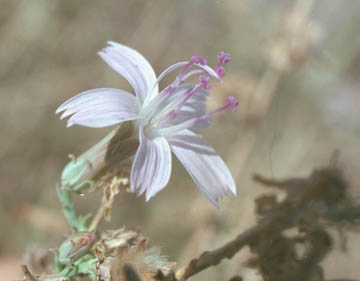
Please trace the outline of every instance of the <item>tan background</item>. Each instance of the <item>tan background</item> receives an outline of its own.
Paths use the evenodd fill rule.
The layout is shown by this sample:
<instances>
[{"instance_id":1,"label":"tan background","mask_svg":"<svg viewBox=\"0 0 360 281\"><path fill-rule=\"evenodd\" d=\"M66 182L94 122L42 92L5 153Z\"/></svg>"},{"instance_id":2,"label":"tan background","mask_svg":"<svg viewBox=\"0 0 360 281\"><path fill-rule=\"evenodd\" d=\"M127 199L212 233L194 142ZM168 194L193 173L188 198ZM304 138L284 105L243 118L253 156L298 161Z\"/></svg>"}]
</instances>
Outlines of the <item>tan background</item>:
<instances>
[{"instance_id":1,"label":"tan background","mask_svg":"<svg viewBox=\"0 0 360 281\"><path fill-rule=\"evenodd\" d=\"M172 179L168 187L148 203L132 194L123 193L118 197L114 208L112 222L105 227L138 227L168 254L171 259L182 264L201 251L214 248L255 222L253 204L254 197L264 190L250 181L253 171L276 177L306 176L313 168L326 165L333 150L340 149L342 153L341 164L353 187L354 196L358 196L360 159L360 88L359 84L360 66L360 1L317 0L313 3L312 10L293 40L297 57L289 69L264 76L269 70L269 58L275 59L270 68L287 58L281 40L292 34L287 19L296 1L284 0L157 0L112 0L106 1L84 0L0 0L0 203L0 271L4 281L19 278L18 269L24 251L32 245L48 248L56 247L68 230L60 212L55 190L61 170L68 160L68 153L80 154L110 129L65 128L65 122L58 120L53 111L65 100L80 91L100 87L115 87L130 90L129 85L97 56L96 52L105 46L107 40L114 40L135 48L147 57L158 74L170 64L197 55L206 56L211 65L216 63L216 52L223 50L232 54L232 62L226 69L227 75L223 84L214 88L210 108L220 106L227 95L235 95L240 101L239 111L235 113L228 112L215 117L212 126L202 133L229 164L237 182L238 196L225 199L217 211L198 190L184 169L175 161ZM353 278L360 276L359 236L352 233L348 252L341 252L337 244L325 262L326 278L348 277ZM241 263L235 259L203 273L197 280L225 280L237 273L243 272ZM79 209L87 213L100 200L97 192L78 199ZM249 99L257 89L257 95L250 108ZM265 83L265 89L259 89L259 83Z\"/></svg>"}]
</instances>

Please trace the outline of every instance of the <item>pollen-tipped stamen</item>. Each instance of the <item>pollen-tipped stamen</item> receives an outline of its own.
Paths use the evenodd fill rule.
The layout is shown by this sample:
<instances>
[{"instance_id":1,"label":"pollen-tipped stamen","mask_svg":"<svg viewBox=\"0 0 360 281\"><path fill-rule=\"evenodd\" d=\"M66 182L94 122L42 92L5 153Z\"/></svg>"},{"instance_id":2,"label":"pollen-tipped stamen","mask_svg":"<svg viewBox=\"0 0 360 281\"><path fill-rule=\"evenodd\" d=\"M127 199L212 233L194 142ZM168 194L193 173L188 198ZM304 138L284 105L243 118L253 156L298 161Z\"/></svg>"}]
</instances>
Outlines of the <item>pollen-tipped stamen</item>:
<instances>
[{"instance_id":1,"label":"pollen-tipped stamen","mask_svg":"<svg viewBox=\"0 0 360 281\"><path fill-rule=\"evenodd\" d=\"M181 101L178 100L180 99L177 99L167 105L161 112L156 114L157 116L156 118L152 118L151 123L154 124L158 123L159 127L160 126L168 121L175 119L176 116L179 111L183 105L187 102L189 98L195 94L197 92L202 89L202 84L198 84L186 91L183 95L181 95L186 97Z\"/></svg>"},{"instance_id":2,"label":"pollen-tipped stamen","mask_svg":"<svg viewBox=\"0 0 360 281\"><path fill-rule=\"evenodd\" d=\"M189 62L185 64L185 65L180 72L173 83L168 86L163 90L162 90L160 94L164 95L173 93L177 88L178 87L184 83L184 81L191 77L195 75L206 74L211 77L215 78L221 82L221 81L220 77L224 76L224 69L222 72L222 76L220 76L217 70L207 66L207 60L199 56L193 56ZM201 68L202 69L198 69L187 72L191 66L196 66ZM227 59L219 59L223 62L220 63L222 64L225 60L227 64L230 61ZM158 79L156 83L157 83L161 80L159 79ZM228 53L226 55L229 57ZM218 64L219 65L220 61Z\"/></svg>"},{"instance_id":3,"label":"pollen-tipped stamen","mask_svg":"<svg viewBox=\"0 0 360 281\"><path fill-rule=\"evenodd\" d=\"M211 116L224 111L231 108L233 110L231 111L235 111L239 108L238 107L239 102L232 96L230 96L226 98L226 105L223 106L213 111L207 113L201 116L196 118L194 122L194 126L201 121L210 117L212 117Z\"/></svg>"},{"instance_id":4,"label":"pollen-tipped stamen","mask_svg":"<svg viewBox=\"0 0 360 281\"><path fill-rule=\"evenodd\" d=\"M184 93L185 98L176 106L176 108L170 111L161 122L164 122L175 119L178 113L181 109L189 100L192 97L197 93L202 90L210 90L211 86L209 82L210 78L211 77L205 76L201 76L199 77L200 83L196 85L196 86Z\"/></svg>"},{"instance_id":5,"label":"pollen-tipped stamen","mask_svg":"<svg viewBox=\"0 0 360 281\"><path fill-rule=\"evenodd\" d=\"M180 80L182 77L191 66L195 64L204 65L208 64L206 59L199 56L193 56L189 62L183 68L178 77L179 77Z\"/></svg>"},{"instance_id":6,"label":"pollen-tipped stamen","mask_svg":"<svg viewBox=\"0 0 360 281\"><path fill-rule=\"evenodd\" d=\"M224 67L221 65L227 64L231 62L231 59L230 54L226 53L222 51L220 52L219 52L217 56L219 59L219 60L215 68L215 72L220 76L218 77L224 77L225 73Z\"/></svg>"},{"instance_id":7,"label":"pollen-tipped stamen","mask_svg":"<svg viewBox=\"0 0 360 281\"><path fill-rule=\"evenodd\" d=\"M190 77L198 74L201 75L199 74L204 74L205 72L205 70L201 69L197 69L195 70L189 71L189 72L183 75L182 80L184 81L188 79Z\"/></svg>"},{"instance_id":8,"label":"pollen-tipped stamen","mask_svg":"<svg viewBox=\"0 0 360 281\"><path fill-rule=\"evenodd\" d=\"M168 127L164 127L157 130L160 135L166 136L164 135L170 135L182 130L186 129L190 129L195 126L201 121L207 119L213 115L224 111L231 108L233 110L231 111L236 111L238 107L238 101L232 96L230 96L226 98L226 100L227 104L213 111L200 116L195 118L190 119L182 123Z\"/></svg>"}]
</instances>

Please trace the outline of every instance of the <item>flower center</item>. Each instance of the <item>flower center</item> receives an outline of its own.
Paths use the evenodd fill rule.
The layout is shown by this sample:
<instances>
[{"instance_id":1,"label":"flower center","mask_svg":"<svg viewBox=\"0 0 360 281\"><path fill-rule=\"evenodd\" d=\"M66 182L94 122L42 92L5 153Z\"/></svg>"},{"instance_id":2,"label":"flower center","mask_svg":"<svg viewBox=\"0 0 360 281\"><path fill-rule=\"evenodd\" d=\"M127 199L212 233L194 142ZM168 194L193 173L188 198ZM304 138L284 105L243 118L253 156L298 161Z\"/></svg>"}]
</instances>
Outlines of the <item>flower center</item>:
<instances>
[{"instance_id":1,"label":"flower center","mask_svg":"<svg viewBox=\"0 0 360 281\"><path fill-rule=\"evenodd\" d=\"M211 90L210 77L213 77L219 80L224 76L224 69L222 65L230 62L230 56L222 51L218 55L219 61L214 69L206 65L206 60L195 55L182 69L173 83L168 86L142 107L139 114L142 118L135 121L137 128L142 127L145 135L151 139L161 136L168 136L182 130L192 128L202 121L209 118L213 115L230 108L236 110L238 103L233 97L228 97L225 105L211 112L206 113L205 109L206 95L205 91ZM195 85L188 85L184 84L185 80L194 75L199 75L199 83ZM193 66L199 67L199 69L189 70ZM205 95L199 98L195 97L201 95Z\"/></svg>"}]
</instances>

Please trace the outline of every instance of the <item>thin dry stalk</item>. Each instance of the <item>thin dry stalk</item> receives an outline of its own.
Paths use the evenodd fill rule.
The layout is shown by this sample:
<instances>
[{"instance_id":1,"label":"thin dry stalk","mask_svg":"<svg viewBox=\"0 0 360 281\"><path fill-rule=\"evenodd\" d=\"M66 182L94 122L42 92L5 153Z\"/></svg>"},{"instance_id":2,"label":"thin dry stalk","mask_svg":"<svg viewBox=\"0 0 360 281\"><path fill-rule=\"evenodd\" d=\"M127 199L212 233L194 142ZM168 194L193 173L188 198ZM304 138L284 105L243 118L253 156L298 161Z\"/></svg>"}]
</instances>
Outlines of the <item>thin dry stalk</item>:
<instances>
[{"instance_id":1,"label":"thin dry stalk","mask_svg":"<svg viewBox=\"0 0 360 281\"><path fill-rule=\"evenodd\" d=\"M243 169L256 141L256 135L258 127L258 122L253 123L254 120L261 120L267 112L280 81L284 74L294 69L306 60L309 54L310 39L308 27L309 25L309 15L314 4L315 0L297 0L294 5L287 18L287 21L283 36L274 41L268 53L268 61L263 74L256 84L255 88L248 101L247 112L248 117L244 122L241 133L229 151L234 151L241 148L241 157L237 154L230 157L229 162L232 169L238 173L233 176L237 179ZM246 142L246 146L242 145Z\"/></svg>"},{"instance_id":2,"label":"thin dry stalk","mask_svg":"<svg viewBox=\"0 0 360 281\"><path fill-rule=\"evenodd\" d=\"M212 251L206 251L197 258L191 260L189 264L177 271L176 278L185 280L210 267L218 264L224 259L230 259L241 249L245 246L249 246L252 250L258 254L258 259L250 264L256 265L269 281L278 280L309 280L320 269L319 264L329 251L332 244L331 238L325 230L321 221L328 218L329 213L342 212L344 204L358 215L358 205L350 206L346 192L347 185L340 172L334 167L319 170L315 170L309 178L291 179L282 181L270 179L255 175L254 180L266 186L276 187L287 191L287 198L281 203L274 202L269 206L264 206L258 210L264 210L263 217L257 225L244 232L219 248ZM278 267L286 268L282 261L278 264L282 254L292 252L296 243L311 244L311 250L307 254L306 258L300 262L291 260L287 261L293 268L279 273ZM286 238L282 231L296 227L304 234L298 238ZM260 203L269 203L269 201L259 200ZM349 221L344 216L343 221ZM277 258L271 258L273 254ZM277 274L275 280L273 274Z\"/></svg>"},{"instance_id":3,"label":"thin dry stalk","mask_svg":"<svg viewBox=\"0 0 360 281\"><path fill-rule=\"evenodd\" d=\"M27 281L40 281L42 280L38 278L32 275L32 274L29 270L27 266L23 264L22 266L21 264L21 268L24 274L25 278L24 280Z\"/></svg>"},{"instance_id":4,"label":"thin dry stalk","mask_svg":"<svg viewBox=\"0 0 360 281\"><path fill-rule=\"evenodd\" d=\"M254 236L260 231L259 226L256 226L237 236L236 238L217 249L212 251L207 251L200 255L201 256L190 261L188 265L180 269L176 272L176 276L179 280L184 279L186 280L192 276L210 267L218 264L224 259L230 259L243 247L249 243Z\"/></svg>"},{"instance_id":5,"label":"thin dry stalk","mask_svg":"<svg viewBox=\"0 0 360 281\"><path fill-rule=\"evenodd\" d=\"M104 179L100 182L104 183L103 192L103 196L101 202L101 204L98 209L90 225L90 231L95 231L104 217L107 221L110 220L111 214L111 210L115 197L120 191L121 189L125 189L128 185L128 179L125 175L125 173L122 166L119 173L119 176L115 176L111 175L110 178L106 175Z\"/></svg>"}]
</instances>

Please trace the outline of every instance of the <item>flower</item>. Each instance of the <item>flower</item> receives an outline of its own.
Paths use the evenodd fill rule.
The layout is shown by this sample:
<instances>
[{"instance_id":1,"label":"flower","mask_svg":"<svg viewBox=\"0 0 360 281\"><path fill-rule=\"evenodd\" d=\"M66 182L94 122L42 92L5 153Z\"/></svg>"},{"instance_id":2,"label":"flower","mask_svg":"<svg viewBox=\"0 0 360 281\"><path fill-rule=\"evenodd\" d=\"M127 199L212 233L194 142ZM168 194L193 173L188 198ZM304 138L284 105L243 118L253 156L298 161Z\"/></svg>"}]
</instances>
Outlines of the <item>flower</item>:
<instances>
[{"instance_id":1,"label":"flower","mask_svg":"<svg viewBox=\"0 0 360 281\"><path fill-rule=\"evenodd\" d=\"M134 90L135 95L119 89L105 88L95 89L83 92L69 99L58 108L56 113L62 112L61 119L70 116L66 126L78 125L97 128L110 126L130 120L137 131L139 144L132 164L130 176L130 187L133 192L137 191L139 195L146 193L146 202L166 186L170 178L172 162L171 151L177 157L191 176L199 188L213 204L218 205L218 200L230 190L236 196L236 187L231 174L223 160L208 143L191 130L200 129L208 126L212 115L227 109L237 110L238 102L232 97L228 97L225 105L211 112L206 112L207 91L211 88L210 77L220 81L225 74L223 65L230 62L230 55L223 52L218 53L219 62L214 69L208 66L204 58L197 56L192 57L190 61L179 62L169 67L157 77L149 62L138 52L130 48L115 42L109 42L108 46L98 53L105 62L128 81ZM158 84L168 73L181 68L174 82L159 92ZM196 75L200 81L196 84L184 84L185 80Z\"/></svg>"}]
</instances>

